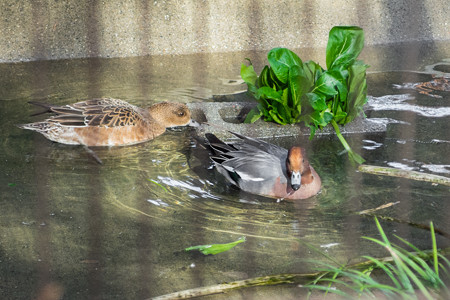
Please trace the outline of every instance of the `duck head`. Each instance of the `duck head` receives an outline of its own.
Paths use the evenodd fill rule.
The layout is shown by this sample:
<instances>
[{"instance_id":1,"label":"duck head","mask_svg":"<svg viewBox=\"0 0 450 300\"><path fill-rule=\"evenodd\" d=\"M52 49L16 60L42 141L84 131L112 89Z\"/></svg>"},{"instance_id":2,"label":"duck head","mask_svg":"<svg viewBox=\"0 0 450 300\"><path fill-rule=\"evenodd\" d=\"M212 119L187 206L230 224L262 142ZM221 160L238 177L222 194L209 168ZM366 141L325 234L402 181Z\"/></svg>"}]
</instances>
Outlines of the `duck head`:
<instances>
[{"instance_id":1,"label":"duck head","mask_svg":"<svg viewBox=\"0 0 450 300\"><path fill-rule=\"evenodd\" d=\"M290 185L293 190L296 191L300 188L302 184L306 184L310 183L313 179L309 163L305 155L305 150L300 147L295 146L289 149L286 161L286 166L287 174L290 180Z\"/></svg>"},{"instance_id":2,"label":"duck head","mask_svg":"<svg viewBox=\"0 0 450 300\"><path fill-rule=\"evenodd\" d=\"M186 105L181 103L162 102L153 105L148 108L150 115L161 124L165 125L165 127L169 127L182 126L187 125L191 123L191 115L190 111Z\"/></svg>"}]
</instances>

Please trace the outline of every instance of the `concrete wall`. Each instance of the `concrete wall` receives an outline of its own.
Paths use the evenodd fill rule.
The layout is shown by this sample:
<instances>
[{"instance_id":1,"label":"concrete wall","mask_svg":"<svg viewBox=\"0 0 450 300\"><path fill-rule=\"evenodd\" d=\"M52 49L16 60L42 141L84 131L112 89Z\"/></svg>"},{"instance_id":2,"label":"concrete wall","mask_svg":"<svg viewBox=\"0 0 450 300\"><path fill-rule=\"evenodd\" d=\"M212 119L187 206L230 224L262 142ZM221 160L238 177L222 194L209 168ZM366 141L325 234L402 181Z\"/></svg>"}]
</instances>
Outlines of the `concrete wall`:
<instances>
[{"instance_id":1,"label":"concrete wall","mask_svg":"<svg viewBox=\"0 0 450 300\"><path fill-rule=\"evenodd\" d=\"M107 0L101 1L79 0L0 0L0 62L87 57L114 57L169 54L185 54L203 52L225 52L247 50L264 50L279 46L294 48L325 47L329 30L336 25L357 25L365 29L366 45L416 40L450 40L450 6L448 1L436 0L299 0L285 1L263 0L238 0L234 1L214 0L169 1L155 0Z\"/></svg>"}]
</instances>

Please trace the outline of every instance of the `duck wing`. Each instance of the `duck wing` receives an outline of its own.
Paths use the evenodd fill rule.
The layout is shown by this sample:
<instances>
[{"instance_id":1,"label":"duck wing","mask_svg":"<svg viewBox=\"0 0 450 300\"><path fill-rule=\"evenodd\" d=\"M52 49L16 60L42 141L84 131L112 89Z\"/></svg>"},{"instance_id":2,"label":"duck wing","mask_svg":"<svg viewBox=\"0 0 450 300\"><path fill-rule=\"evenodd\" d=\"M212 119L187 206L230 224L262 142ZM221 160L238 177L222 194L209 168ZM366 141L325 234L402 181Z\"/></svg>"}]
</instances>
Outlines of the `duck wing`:
<instances>
[{"instance_id":1,"label":"duck wing","mask_svg":"<svg viewBox=\"0 0 450 300\"><path fill-rule=\"evenodd\" d=\"M287 150L280 147L263 142L263 147L261 147L260 141L248 138L233 144L228 144L221 141L211 133L205 135L209 142L214 154L211 158L219 172L230 182L243 190L251 192L260 191L265 187L269 187L268 183L274 183L279 176L282 181L286 180L283 172L283 168L287 154ZM266 150L273 150L280 155L275 155ZM266 143L270 146L274 146L276 148L267 147ZM280 152L278 148L285 150Z\"/></svg>"},{"instance_id":2,"label":"duck wing","mask_svg":"<svg viewBox=\"0 0 450 300\"><path fill-rule=\"evenodd\" d=\"M61 106L49 105L44 103L34 102L31 103L46 108L51 112L57 114L46 121L57 123L63 126L86 127L86 126L111 127L137 125L142 122L144 122L144 117L145 111L122 100L109 98L100 98L83 101L68 105Z\"/></svg>"},{"instance_id":3,"label":"duck wing","mask_svg":"<svg viewBox=\"0 0 450 300\"><path fill-rule=\"evenodd\" d=\"M221 156L218 160L213 157L213 161L228 172L234 174L233 178L239 183L238 186L242 186L242 183L263 182L271 181L271 179L279 177L282 173L281 163L278 158L263 151L253 152L250 157L248 152L238 151L227 153L227 155L232 157L224 160L219 160L223 158Z\"/></svg>"},{"instance_id":4,"label":"duck wing","mask_svg":"<svg viewBox=\"0 0 450 300\"><path fill-rule=\"evenodd\" d=\"M247 149L248 151L253 147L279 157L284 156L286 157L288 152L286 149L276 145L260 140L245 136L235 132L229 131L232 134L241 139L242 140L232 143L234 147L242 149Z\"/></svg>"}]
</instances>

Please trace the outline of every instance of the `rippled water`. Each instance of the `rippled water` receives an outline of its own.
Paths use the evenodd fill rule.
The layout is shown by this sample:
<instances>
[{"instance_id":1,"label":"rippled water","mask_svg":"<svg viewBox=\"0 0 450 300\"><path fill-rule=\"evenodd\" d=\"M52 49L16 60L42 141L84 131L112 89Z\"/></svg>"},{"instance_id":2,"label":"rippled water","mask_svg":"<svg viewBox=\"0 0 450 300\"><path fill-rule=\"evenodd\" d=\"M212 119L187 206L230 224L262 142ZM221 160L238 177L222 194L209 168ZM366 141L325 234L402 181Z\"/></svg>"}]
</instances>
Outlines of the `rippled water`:
<instances>
[{"instance_id":1,"label":"rippled water","mask_svg":"<svg viewBox=\"0 0 450 300\"><path fill-rule=\"evenodd\" d=\"M0 293L6 299L25 299L53 292L67 299L103 298L110 299L143 299L184 289L279 273L311 271L312 266L304 263L304 259L324 259L320 255L306 247L303 242L308 242L344 263L361 255L385 256L386 252L359 237L378 236L373 220L355 213L395 201L401 202L378 213L410 222L427 224L432 220L440 230L450 232L449 188L428 183L358 173L341 151L343 147L334 136L325 136L309 141L306 136L295 140L284 138L271 141L287 147L299 141L305 145L311 162L322 178L324 188L318 196L302 201L283 201L278 203L274 200L241 192L227 185L210 167L210 163L193 141L195 130L191 128L174 129L150 142L133 146L94 149L104 164L99 166L83 148L52 143L38 134L16 128L15 124L37 120L42 117L29 117L33 110L26 102L32 100L61 104L94 97L110 96L123 99L138 105L148 105L160 99L185 102L212 101L212 95L234 93L244 89L239 83L239 66L245 57L251 57L256 67L264 65L263 53L237 53L231 54L81 60L0 65L0 115L2 122L0 137L0 199L2 215L0 219ZM450 176L449 91L436 91L441 98L426 95L405 84L433 80L425 66L450 57L448 45L433 45L426 58L417 57L394 66L409 47L400 45L394 52L384 48L366 50L364 60L374 68L368 79L370 102L366 111L367 117L389 121L387 133L378 134L355 134L347 137L347 142L371 164ZM381 223L389 234L396 233L424 249L430 248L429 232L405 225L385 221ZM214 256L186 253L182 249L193 245L230 242L246 235L247 241L227 252ZM226 295L233 298L281 296L295 299L300 288L283 286L260 288ZM304 51L307 59L321 60L322 55ZM448 245L448 241L439 237L440 246ZM385 62L378 62L377 57L387 57ZM427 50L431 46L418 45Z\"/></svg>"}]
</instances>

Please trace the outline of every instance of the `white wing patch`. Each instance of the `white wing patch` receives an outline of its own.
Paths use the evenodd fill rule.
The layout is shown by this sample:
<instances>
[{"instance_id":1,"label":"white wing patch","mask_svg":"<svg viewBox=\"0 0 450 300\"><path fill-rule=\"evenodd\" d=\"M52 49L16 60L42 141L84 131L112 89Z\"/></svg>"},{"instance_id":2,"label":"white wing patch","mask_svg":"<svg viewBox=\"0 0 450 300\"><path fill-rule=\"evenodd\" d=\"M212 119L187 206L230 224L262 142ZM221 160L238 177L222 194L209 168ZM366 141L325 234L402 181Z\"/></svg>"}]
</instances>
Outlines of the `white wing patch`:
<instances>
[{"instance_id":1,"label":"white wing patch","mask_svg":"<svg viewBox=\"0 0 450 300\"><path fill-rule=\"evenodd\" d=\"M246 181L250 181L259 182L264 180L264 178L258 177L253 177L252 175L242 172L236 172L240 177L242 180Z\"/></svg>"}]
</instances>

